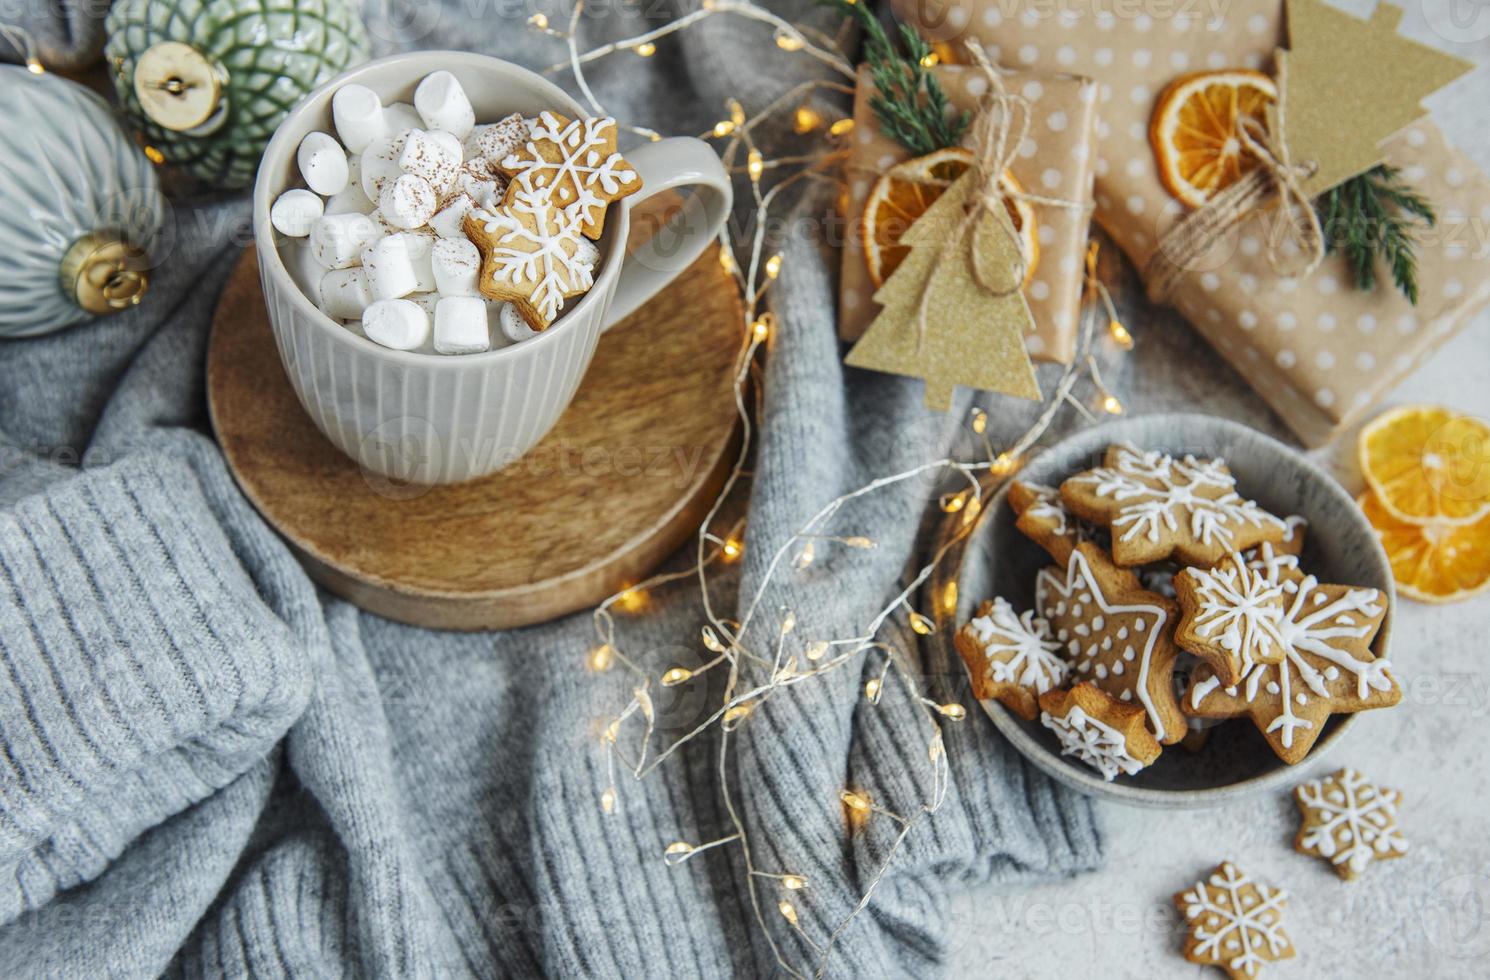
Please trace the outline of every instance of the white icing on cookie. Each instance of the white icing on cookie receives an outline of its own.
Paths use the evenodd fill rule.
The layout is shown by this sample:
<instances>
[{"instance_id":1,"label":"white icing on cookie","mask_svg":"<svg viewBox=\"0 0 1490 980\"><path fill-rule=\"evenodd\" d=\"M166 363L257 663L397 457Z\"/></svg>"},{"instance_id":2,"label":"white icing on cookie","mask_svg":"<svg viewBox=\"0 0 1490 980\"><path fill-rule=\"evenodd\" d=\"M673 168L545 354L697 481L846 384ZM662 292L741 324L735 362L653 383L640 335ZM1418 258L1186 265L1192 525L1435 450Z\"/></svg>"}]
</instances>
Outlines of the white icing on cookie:
<instances>
[{"instance_id":1,"label":"white icing on cookie","mask_svg":"<svg viewBox=\"0 0 1490 980\"><path fill-rule=\"evenodd\" d=\"M1307 809L1305 827L1299 844L1338 865L1345 865L1352 874L1360 874L1373 859L1406 854L1409 845L1397 826L1398 793L1377 787L1354 769L1346 769L1325 779L1308 780L1297 789L1297 799Z\"/></svg>"},{"instance_id":2,"label":"white icing on cookie","mask_svg":"<svg viewBox=\"0 0 1490 980\"><path fill-rule=\"evenodd\" d=\"M1185 904L1184 913L1198 942L1193 952L1197 956L1225 963L1234 975L1239 973L1254 977L1266 963L1281 957L1292 945L1282 929L1282 909L1287 897L1285 891L1257 884L1228 861L1206 880L1182 894L1181 899Z\"/></svg>"},{"instance_id":3,"label":"white icing on cookie","mask_svg":"<svg viewBox=\"0 0 1490 980\"><path fill-rule=\"evenodd\" d=\"M1078 705L1073 705L1064 717L1055 716L1047 711L1041 713L1041 723L1054 732L1062 748L1062 755L1071 755L1098 770L1110 782L1120 773L1133 774L1144 768L1143 763L1131 755L1128 751L1125 737L1117 730L1090 716Z\"/></svg>"},{"instance_id":4,"label":"white icing on cookie","mask_svg":"<svg viewBox=\"0 0 1490 980\"><path fill-rule=\"evenodd\" d=\"M1031 611L1018 615L1005 599L995 598L989 615L972 619L969 625L971 634L983 647L989 679L995 683L1012 683L1042 694L1065 683L1069 665L1056 653L1061 645L1051 636L1049 624Z\"/></svg>"},{"instance_id":5,"label":"white icing on cookie","mask_svg":"<svg viewBox=\"0 0 1490 980\"><path fill-rule=\"evenodd\" d=\"M1189 568L1184 574L1196 584L1194 593L1198 607L1191 623L1191 630L1202 639L1210 641L1239 659L1241 672L1260 662L1275 663L1282 659L1282 640L1277 627L1283 616L1283 589L1277 578L1250 566L1240 554L1232 553L1229 564L1210 569Z\"/></svg>"},{"instance_id":6,"label":"white icing on cookie","mask_svg":"<svg viewBox=\"0 0 1490 980\"><path fill-rule=\"evenodd\" d=\"M592 117L565 121L546 110L529 123L530 136L526 155L511 154L501 161L502 168L515 171L514 178L524 187L551 192L554 205L565 209L577 224L588 224L604 213L609 201L618 195L622 188L637 180L637 174L621 156L612 149L616 121L607 117ZM561 159L554 161L544 159L535 144L542 141L550 141L558 147Z\"/></svg>"},{"instance_id":7,"label":"white icing on cookie","mask_svg":"<svg viewBox=\"0 0 1490 980\"><path fill-rule=\"evenodd\" d=\"M1137 655L1138 665L1131 688L1146 710L1150 726L1156 737L1162 741L1166 734L1165 726L1147 688L1152 656L1168 622L1169 614L1163 607L1149 604L1115 604L1108 601L1085 556L1077 549L1069 557L1064 580L1046 568L1040 572L1036 582L1036 605L1040 615L1048 619L1069 615L1087 620L1076 625L1073 632L1082 637L1090 636L1098 619L1103 623L1098 632L1110 622L1121 623L1116 635L1124 645L1123 658L1131 662ZM1092 669L1091 660L1102 649L1099 643L1084 643L1058 635L1073 656L1081 656L1075 662L1077 671L1084 673ZM1114 694L1125 701L1124 692ZM1134 650L1141 645L1141 654Z\"/></svg>"}]
</instances>

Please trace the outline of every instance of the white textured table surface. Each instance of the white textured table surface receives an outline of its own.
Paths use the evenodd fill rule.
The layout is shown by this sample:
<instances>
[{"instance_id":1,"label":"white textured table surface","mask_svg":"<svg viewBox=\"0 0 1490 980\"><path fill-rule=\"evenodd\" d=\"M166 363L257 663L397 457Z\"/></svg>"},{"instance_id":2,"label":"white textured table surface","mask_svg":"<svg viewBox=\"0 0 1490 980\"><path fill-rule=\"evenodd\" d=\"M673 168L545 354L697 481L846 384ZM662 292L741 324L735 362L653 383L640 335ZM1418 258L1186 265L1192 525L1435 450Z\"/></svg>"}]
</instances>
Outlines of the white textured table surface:
<instances>
[{"instance_id":1,"label":"white textured table surface","mask_svg":"<svg viewBox=\"0 0 1490 980\"><path fill-rule=\"evenodd\" d=\"M1299 820L1290 794L1279 793L1206 811L1162 812L1099 803L1107 850L1106 868L1096 873L1024 891L982 891L958 898L952 905L959 945L952 960L953 976L1086 977L1224 976L1181 959L1184 930L1170 898L1225 858L1291 895L1285 922L1299 953L1297 959L1263 971L1272 978L1339 976L1408 977L1490 977L1490 601L1490 595L1441 608L1400 600L1391 655L1406 696L1396 709L1366 713L1328 760L1299 766L1300 780L1347 764L1406 795L1400 821L1413 849L1404 858L1374 866L1357 882L1343 883L1323 861L1297 854L1291 845ZM1136 411L1198 410L1232 417L1292 442L1286 431L1248 388L1173 312L1165 311L1134 318L1139 343L1120 381L1124 402ZM1428 103L1452 140L1490 170L1490 2L1425 0L1405 4L1404 32L1479 62L1481 67ZM1394 393L1388 403L1437 402L1490 418L1490 315L1483 315ZM1353 493L1362 487L1353 459L1355 435L1349 432L1333 449L1315 453ZM1360 12L1370 3L1341 3Z\"/></svg>"}]
</instances>

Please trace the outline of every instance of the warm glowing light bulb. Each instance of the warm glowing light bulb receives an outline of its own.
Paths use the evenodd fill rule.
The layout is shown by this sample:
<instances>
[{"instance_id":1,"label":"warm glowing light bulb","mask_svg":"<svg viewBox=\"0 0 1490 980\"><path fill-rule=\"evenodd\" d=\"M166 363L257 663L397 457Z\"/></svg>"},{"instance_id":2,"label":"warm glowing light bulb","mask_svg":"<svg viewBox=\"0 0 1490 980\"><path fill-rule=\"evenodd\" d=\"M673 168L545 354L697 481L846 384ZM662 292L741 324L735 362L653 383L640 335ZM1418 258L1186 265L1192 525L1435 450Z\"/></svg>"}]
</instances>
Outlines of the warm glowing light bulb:
<instances>
[{"instance_id":1,"label":"warm glowing light bulb","mask_svg":"<svg viewBox=\"0 0 1490 980\"><path fill-rule=\"evenodd\" d=\"M1116 415L1123 413L1123 405L1113 394L1107 394L1102 401L1103 408L1107 413Z\"/></svg>"},{"instance_id":2,"label":"warm glowing light bulb","mask_svg":"<svg viewBox=\"0 0 1490 980\"><path fill-rule=\"evenodd\" d=\"M922 57L919 62L922 68L930 68L936 66L940 61L939 55L934 52L931 52Z\"/></svg>"},{"instance_id":3,"label":"warm glowing light bulb","mask_svg":"<svg viewBox=\"0 0 1490 980\"><path fill-rule=\"evenodd\" d=\"M926 617L918 612L912 611L909 616L910 624L913 630L921 635L931 635L935 630L934 623Z\"/></svg>"},{"instance_id":4,"label":"warm glowing light bulb","mask_svg":"<svg viewBox=\"0 0 1490 980\"><path fill-rule=\"evenodd\" d=\"M794 561L794 566L799 569L804 569L812 564L815 558L815 547L814 542L809 540L798 554Z\"/></svg>"},{"instance_id":5,"label":"warm glowing light bulb","mask_svg":"<svg viewBox=\"0 0 1490 980\"><path fill-rule=\"evenodd\" d=\"M807 881L804 877L794 874L787 874L782 876L781 880L782 886L789 890L800 890L807 887Z\"/></svg>"},{"instance_id":6,"label":"warm glowing light bulb","mask_svg":"<svg viewBox=\"0 0 1490 980\"><path fill-rule=\"evenodd\" d=\"M790 902L784 900L779 903L778 909L781 915L790 923L794 926L798 926L798 915L796 909Z\"/></svg>"},{"instance_id":7,"label":"warm glowing light bulb","mask_svg":"<svg viewBox=\"0 0 1490 980\"><path fill-rule=\"evenodd\" d=\"M844 118L835 121L829 128L829 133L833 136L841 136L851 131L854 127L854 120L850 118Z\"/></svg>"},{"instance_id":8,"label":"warm glowing light bulb","mask_svg":"<svg viewBox=\"0 0 1490 980\"><path fill-rule=\"evenodd\" d=\"M675 865L690 856L695 850L692 844L682 841L678 841L668 845L664 852L664 861L670 865Z\"/></svg>"},{"instance_id":9,"label":"warm glowing light bulb","mask_svg":"<svg viewBox=\"0 0 1490 980\"><path fill-rule=\"evenodd\" d=\"M735 128L735 124L729 120L721 120L714 125L712 132L714 137L721 138L727 136L734 132Z\"/></svg>"},{"instance_id":10,"label":"warm glowing light bulb","mask_svg":"<svg viewBox=\"0 0 1490 980\"><path fill-rule=\"evenodd\" d=\"M601 804L604 813L609 814L613 812L616 804L616 793L614 787L609 787L601 794Z\"/></svg>"},{"instance_id":11,"label":"warm glowing light bulb","mask_svg":"<svg viewBox=\"0 0 1490 980\"><path fill-rule=\"evenodd\" d=\"M614 651L609 643L602 643L591 650L587 658L587 665L592 671L601 672L608 670L612 664Z\"/></svg>"},{"instance_id":12,"label":"warm glowing light bulb","mask_svg":"<svg viewBox=\"0 0 1490 980\"><path fill-rule=\"evenodd\" d=\"M770 330L769 320L765 317L761 317L752 323L752 331L754 338L757 342L764 342L769 338Z\"/></svg>"},{"instance_id":13,"label":"warm glowing light bulb","mask_svg":"<svg viewBox=\"0 0 1490 980\"><path fill-rule=\"evenodd\" d=\"M722 268L726 274L733 274L736 268L732 253L727 247L721 247L719 254L719 261Z\"/></svg>"},{"instance_id":14,"label":"warm glowing light bulb","mask_svg":"<svg viewBox=\"0 0 1490 980\"><path fill-rule=\"evenodd\" d=\"M644 58L650 57L656 53L656 46L651 42L645 42L638 45L634 49L637 55Z\"/></svg>"},{"instance_id":15,"label":"warm glowing light bulb","mask_svg":"<svg viewBox=\"0 0 1490 980\"><path fill-rule=\"evenodd\" d=\"M745 124L746 116L743 107L739 101L733 98L729 98L726 104L732 121L738 126Z\"/></svg>"},{"instance_id":16,"label":"warm glowing light bulb","mask_svg":"<svg viewBox=\"0 0 1490 980\"><path fill-rule=\"evenodd\" d=\"M874 550L877 546L875 541L867 537L861 536L850 536L842 539L842 543L849 547L864 550Z\"/></svg>"},{"instance_id":17,"label":"warm glowing light bulb","mask_svg":"<svg viewBox=\"0 0 1490 980\"><path fill-rule=\"evenodd\" d=\"M804 135L817 129L822 123L822 116L814 109L806 105L796 108L794 115L794 129L797 134Z\"/></svg>"},{"instance_id":18,"label":"warm glowing light bulb","mask_svg":"<svg viewBox=\"0 0 1490 980\"><path fill-rule=\"evenodd\" d=\"M785 51L792 52L801 50L804 46L805 41L798 35L781 32L776 35L775 42L780 49Z\"/></svg>"},{"instance_id":19,"label":"warm glowing light bulb","mask_svg":"<svg viewBox=\"0 0 1490 980\"><path fill-rule=\"evenodd\" d=\"M25 58L26 69L31 73L36 75L40 75L44 73L45 69L41 62L33 56Z\"/></svg>"},{"instance_id":20,"label":"warm glowing light bulb","mask_svg":"<svg viewBox=\"0 0 1490 980\"><path fill-rule=\"evenodd\" d=\"M1109 323L1109 333L1113 340L1125 350L1131 350L1135 344L1132 335L1122 323L1114 319Z\"/></svg>"},{"instance_id":21,"label":"warm glowing light bulb","mask_svg":"<svg viewBox=\"0 0 1490 980\"><path fill-rule=\"evenodd\" d=\"M976 434L983 434L986 430L988 417L986 411L979 409L975 409L972 415L971 427Z\"/></svg>"},{"instance_id":22,"label":"warm glowing light bulb","mask_svg":"<svg viewBox=\"0 0 1490 980\"><path fill-rule=\"evenodd\" d=\"M724 653L726 649L711 626L705 625L701 629L702 641L709 650L716 653Z\"/></svg>"},{"instance_id":23,"label":"warm glowing light bulb","mask_svg":"<svg viewBox=\"0 0 1490 980\"><path fill-rule=\"evenodd\" d=\"M859 792L846 789L840 795L840 799L849 809L865 813L871 809L871 804L868 798Z\"/></svg>"},{"instance_id":24,"label":"warm glowing light bulb","mask_svg":"<svg viewBox=\"0 0 1490 980\"><path fill-rule=\"evenodd\" d=\"M747 156L747 171L750 177L754 181L759 180L763 172L764 166L764 161L762 155L758 150L752 149Z\"/></svg>"},{"instance_id":25,"label":"warm glowing light bulb","mask_svg":"<svg viewBox=\"0 0 1490 980\"><path fill-rule=\"evenodd\" d=\"M661 684L665 687L670 687L679 685L689 680L693 675L692 671L686 668L678 667L675 666L664 672L661 677Z\"/></svg>"},{"instance_id":26,"label":"warm glowing light bulb","mask_svg":"<svg viewBox=\"0 0 1490 980\"><path fill-rule=\"evenodd\" d=\"M783 619L781 625L781 632L783 636L790 633L795 629L797 623L797 619L794 611L788 610Z\"/></svg>"},{"instance_id":27,"label":"warm glowing light bulb","mask_svg":"<svg viewBox=\"0 0 1490 980\"><path fill-rule=\"evenodd\" d=\"M954 721L960 721L966 718L966 710L964 706L958 703L949 703L940 705L935 709L942 715Z\"/></svg>"},{"instance_id":28,"label":"warm glowing light bulb","mask_svg":"<svg viewBox=\"0 0 1490 980\"><path fill-rule=\"evenodd\" d=\"M751 714L754 706L750 703L744 703L727 708L721 717L722 726L727 730L731 730Z\"/></svg>"},{"instance_id":29,"label":"warm glowing light bulb","mask_svg":"<svg viewBox=\"0 0 1490 980\"><path fill-rule=\"evenodd\" d=\"M865 694L867 699L872 703L877 703L881 692L882 684L880 678L872 678L865 683Z\"/></svg>"},{"instance_id":30,"label":"warm glowing light bulb","mask_svg":"<svg viewBox=\"0 0 1490 980\"><path fill-rule=\"evenodd\" d=\"M726 561L731 561L739 557L743 551L743 542L738 538L731 536L725 540L721 547L721 552Z\"/></svg>"},{"instance_id":31,"label":"warm glowing light bulb","mask_svg":"<svg viewBox=\"0 0 1490 980\"><path fill-rule=\"evenodd\" d=\"M542 13L534 13L528 20L529 24L541 30L547 29L550 24L546 15Z\"/></svg>"},{"instance_id":32,"label":"warm glowing light bulb","mask_svg":"<svg viewBox=\"0 0 1490 980\"><path fill-rule=\"evenodd\" d=\"M1004 475L1012 471L1016 461L1014 456L1008 452L1004 452L999 454L991 466L991 471L996 475Z\"/></svg>"},{"instance_id":33,"label":"warm glowing light bulb","mask_svg":"<svg viewBox=\"0 0 1490 980\"><path fill-rule=\"evenodd\" d=\"M153 146L149 145L144 145L143 151L149 160L153 163L159 165L165 163L165 156L160 150Z\"/></svg>"},{"instance_id":34,"label":"warm glowing light bulb","mask_svg":"<svg viewBox=\"0 0 1490 980\"><path fill-rule=\"evenodd\" d=\"M808 660L814 662L819 661L828 651L831 644L827 641L818 640L813 642L806 648L805 655Z\"/></svg>"},{"instance_id":35,"label":"warm glowing light bulb","mask_svg":"<svg viewBox=\"0 0 1490 980\"><path fill-rule=\"evenodd\" d=\"M942 599L942 606L945 612L949 614L955 612L957 606L958 596L958 588L956 580L948 583L943 592Z\"/></svg>"},{"instance_id":36,"label":"warm glowing light bulb","mask_svg":"<svg viewBox=\"0 0 1490 980\"><path fill-rule=\"evenodd\" d=\"M782 258L779 253L771 256L767 261L765 265L765 273L768 278L773 280L778 278L782 264Z\"/></svg>"},{"instance_id":37,"label":"warm glowing light bulb","mask_svg":"<svg viewBox=\"0 0 1490 980\"><path fill-rule=\"evenodd\" d=\"M964 507L968 499L969 491L963 491L953 494L947 494L942 496L940 500L941 509L945 512L951 514L961 511Z\"/></svg>"}]
</instances>

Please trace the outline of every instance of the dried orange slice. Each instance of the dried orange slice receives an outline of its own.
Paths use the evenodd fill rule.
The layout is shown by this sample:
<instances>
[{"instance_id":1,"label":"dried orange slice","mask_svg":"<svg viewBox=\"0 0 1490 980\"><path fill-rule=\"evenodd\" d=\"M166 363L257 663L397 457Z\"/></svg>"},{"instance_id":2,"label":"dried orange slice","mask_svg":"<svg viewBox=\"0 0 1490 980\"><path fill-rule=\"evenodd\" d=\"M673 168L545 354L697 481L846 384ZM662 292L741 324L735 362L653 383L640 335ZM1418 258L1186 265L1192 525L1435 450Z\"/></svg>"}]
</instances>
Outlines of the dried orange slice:
<instances>
[{"instance_id":1,"label":"dried orange slice","mask_svg":"<svg viewBox=\"0 0 1490 980\"><path fill-rule=\"evenodd\" d=\"M1376 496L1368 492L1357 500L1375 530L1390 561L1399 592L1417 600L1433 603L1446 603L1467 598L1490 589L1490 515L1472 524L1454 524L1435 522L1424 524L1403 522L1394 517Z\"/></svg>"},{"instance_id":2,"label":"dried orange slice","mask_svg":"<svg viewBox=\"0 0 1490 980\"><path fill-rule=\"evenodd\" d=\"M1266 107L1277 100L1277 88L1267 75L1246 68L1184 75L1172 82L1159 97L1150 122L1150 138L1160 178L1170 193L1185 205L1196 209L1258 165L1257 159L1247 151L1239 135L1241 117L1252 117L1267 127Z\"/></svg>"},{"instance_id":3,"label":"dried orange slice","mask_svg":"<svg viewBox=\"0 0 1490 980\"><path fill-rule=\"evenodd\" d=\"M1471 524L1490 514L1490 425L1442 406L1405 406L1382 414L1363 429L1358 440L1359 462L1366 482L1383 507L1398 520L1413 523Z\"/></svg>"},{"instance_id":4,"label":"dried orange slice","mask_svg":"<svg viewBox=\"0 0 1490 980\"><path fill-rule=\"evenodd\" d=\"M963 148L948 148L895 165L879 177L871 191L861 219L867 271L876 289L895 271L910 249L899 242L902 236L945 190L973 164L973 155ZM1023 191L1010 173L1004 172L1000 181L1006 193L1005 200L1026 261L1026 284L1032 278L1038 259L1038 228L1033 206L1016 196Z\"/></svg>"}]
</instances>

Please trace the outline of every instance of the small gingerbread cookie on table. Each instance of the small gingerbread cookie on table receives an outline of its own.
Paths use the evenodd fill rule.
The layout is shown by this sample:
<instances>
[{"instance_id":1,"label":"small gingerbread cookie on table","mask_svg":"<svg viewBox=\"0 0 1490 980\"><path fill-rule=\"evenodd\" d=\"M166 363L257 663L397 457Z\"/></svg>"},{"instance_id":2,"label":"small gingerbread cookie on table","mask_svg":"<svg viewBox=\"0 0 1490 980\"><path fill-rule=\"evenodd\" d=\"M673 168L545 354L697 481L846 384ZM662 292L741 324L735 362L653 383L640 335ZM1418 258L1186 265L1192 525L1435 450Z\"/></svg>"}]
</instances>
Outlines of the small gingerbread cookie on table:
<instances>
[{"instance_id":1,"label":"small gingerbread cookie on table","mask_svg":"<svg viewBox=\"0 0 1490 980\"><path fill-rule=\"evenodd\" d=\"M1068 508L1080 517L1111 529L1113 561L1125 567L1159 561L1174 555L1182 564L1208 568L1220 562L1230 553L1281 540L1286 532L1285 522L1237 493L1234 479L1223 461L1186 456L1178 460L1159 451L1143 451L1127 443L1109 447L1103 466L1077 474L1063 482L1059 493Z\"/></svg>"},{"instance_id":2,"label":"small gingerbread cookie on table","mask_svg":"<svg viewBox=\"0 0 1490 980\"><path fill-rule=\"evenodd\" d=\"M1186 733L1186 720L1174 695L1172 676L1178 653L1171 634L1178 610L1172 602L1141 587L1133 571L1117 567L1108 555L1091 542L1082 542L1072 551L1065 568L1047 568L1038 574L1036 584L1036 613L1049 622L1071 665L1073 677L1090 682L1122 703L1133 705L1146 715L1150 730L1165 745L1180 741Z\"/></svg>"},{"instance_id":3,"label":"small gingerbread cookie on table","mask_svg":"<svg viewBox=\"0 0 1490 980\"><path fill-rule=\"evenodd\" d=\"M1048 624L1028 610L1020 616L1003 597L982 603L974 617L955 634L953 643L969 669L975 697L981 700L997 700L1027 720L1034 720L1038 713L1038 696L1065 683L1068 668Z\"/></svg>"},{"instance_id":4,"label":"small gingerbread cookie on table","mask_svg":"<svg viewBox=\"0 0 1490 980\"><path fill-rule=\"evenodd\" d=\"M1360 876L1373 861L1399 858L1407 853L1409 846L1398 826L1397 810L1402 800L1401 792L1374 785L1356 770L1344 768L1323 779L1310 780L1295 788L1295 798L1300 811L1301 824L1294 842L1297 852L1328 860L1342 879L1350 881Z\"/></svg>"},{"instance_id":5,"label":"small gingerbread cookie on table","mask_svg":"<svg viewBox=\"0 0 1490 980\"><path fill-rule=\"evenodd\" d=\"M1139 706L1119 701L1088 682L1069 689L1053 690L1040 696L1041 723L1055 733L1064 755L1071 755L1098 770L1110 782L1120 774L1132 775L1155 761L1161 753L1161 746L1148 729L1144 710Z\"/></svg>"},{"instance_id":6,"label":"small gingerbread cookie on table","mask_svg":"<svg viewBox=\"0 0 1490 980\"><path fill-rule=\"evenodd\" d=\"M1205 879L1174 896L1174 902L1188 928L1183 956L1192 963L1215 966L1225 971L1235 980L1255 980L1266 964L1295 957L1296 952L1282 924L1283 910L1287 902L1286 892L1253 881L1228 860L1214 869Z\"/></svg>"}]
</instances>

